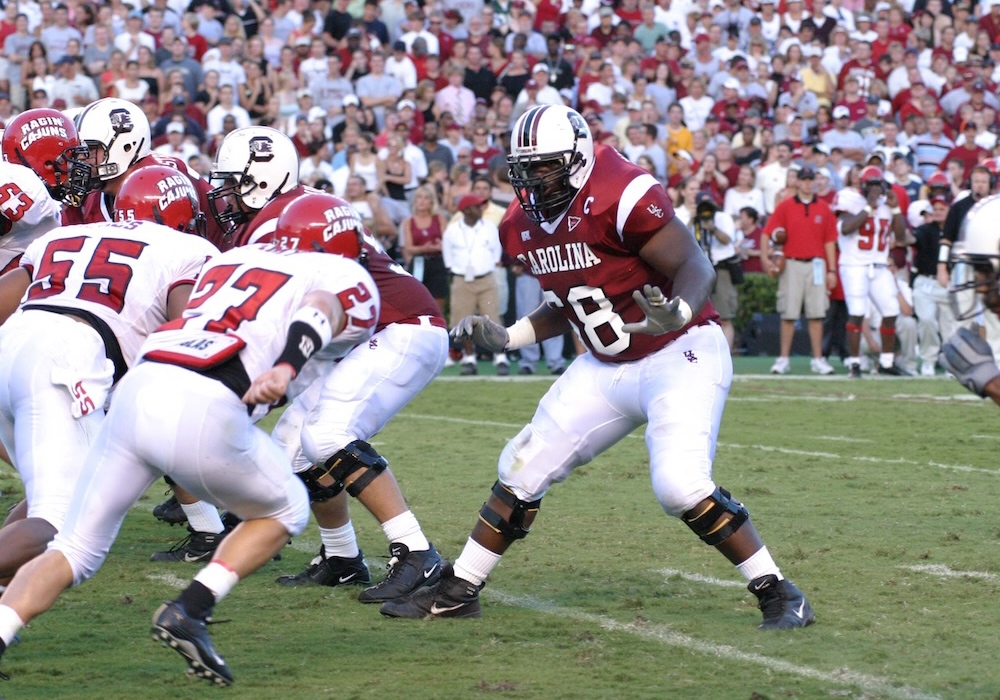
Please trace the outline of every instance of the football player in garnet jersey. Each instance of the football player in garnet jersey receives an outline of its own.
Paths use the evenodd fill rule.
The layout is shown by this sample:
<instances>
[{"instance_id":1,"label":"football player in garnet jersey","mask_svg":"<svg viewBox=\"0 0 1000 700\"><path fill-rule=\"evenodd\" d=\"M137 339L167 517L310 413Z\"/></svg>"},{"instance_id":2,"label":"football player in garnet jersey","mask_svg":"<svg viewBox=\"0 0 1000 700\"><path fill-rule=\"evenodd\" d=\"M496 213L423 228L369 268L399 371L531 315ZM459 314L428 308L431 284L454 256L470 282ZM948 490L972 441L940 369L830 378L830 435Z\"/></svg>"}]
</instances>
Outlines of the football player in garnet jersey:
<instances>
[{"instance_id":1,"label":"football player in garnet jersey","mask_svg":"<svg viewBox=\"0 0 1000 700\"><path fill-rule=\"evenodd\" d=\"M560 106L539 106L529 109L514 125L508 162L519 205L511 205L500 227L503 249L538 278L548 301L507 329L481 316L466 316L453 331L495 352L520 348L575 328L591 352L578 356L544 396L530 424L508 443L499 458L499 477L460 556L436 584L381 606L383 615L408 618L480 616L479 591L509 545L527 535L549 487L644 424L654 493L666 513L682 519L704 542L718 549L746 578L764 616L760 629L801 628L815 621L812 609L799 589L785 579L758 534L745 507L712 479L712 465L721 416L733 373L728 347L709 298L716 275L691 232L678 220L666 192L651 175L604 144L595 146L585 120L574 110Z\"/></svg>"},{"instance_id":2,"label":"football player in garnet jersey","mask_svg":"<svg viewBox=\"0 0 1000 700\"><path fill-rule=\"evenodd\" d=\"M68 188L71 196L82 201L82 222L87 223L113 220L114 200L125 176L134 169L149 165L162 165L174 168L188 177L198 194L200 211L209 212L208 194L211 188L208 182L190 174L186 165L182 160L173 157L151 152L151 131L148 119L142 109L130 101L114 98L104 98L94 102L81 112L75 119L81 144L85 147L74 160L78 167L71 170ZM232 247L232 242L212 219L207 222L205 237L221 251Z\"/></svg>"},{"instance_id":3,"label":"football player in garnet jersey","mask_svg":"<svg viewBox=\"0 0 1000 700\"><path fill-rule=\"evenodd\" d=\"M974 319L986 310L1000 316L1000 228L996 225L1000 212L1000 195L992 195L976 203L966 216L963 237L963 247L951 253L952 272L950 279L949 297L955 317L959 321ZM942 366L971 391L984 398L989 397L1000 406L1000 374L991 345L972 329L963 326L943 344L939 360Z\"/></svg>"},{"instance_id":4,"label":"football player in garnet jersey","mask_svg":"<svg viewBox=\"0 0 1000 700\"><path fill-rule=\"evenodd\" d=\"M330 586L371 582L349 515L347 494L356 497L378 519L389 543L390 561L384 580L360 592L361 603L379 603L401 596L438 579L443 562L406 503L387 461L367 443L444 368L449 343L445 323L429 290L390 258L363 225L360 214L344 200L325 194L303 195L286 208L278 222L278 242L314 227L355 229L362 236L368 267L382 297L379 318L371 342L354 348L338 363L327 363L310 387L285 410L272 435L292 458L293 467L307 485L322 539L319 554L301 574L279 577L278 583L289 585L316 584ZM322 214L330 209L338 213L331 221Z\"/></svg>"},{"instance_id":5,"label":"football player in garnet jersey","mask_svg":"<svg viewBox=\"0 0 1000 700\"><path fill-rule=\"evenodd\" d=\"M198 213L197 198L189 181L174 170L156 167L136 171L123 186L119 203L128 207L120 222L59 227L30 243L18 267L0 278L0 426L0 439L11 454L24 485L28 505L27 518L0 528L0 580L7 580L22 565L42 552L57 531L62 529L86 451L102 421L105 403L113 383L133 364L138 348L147 335L183 309L195 277L207 258L219 252L207 242L185 234Z\"/></svg>"},{"instance_id":6,"label":"football player in garnet jersey","mask_svg":"<svg viewBox=\"0 0 1000 700\"><path fill-rule=\"evenodd\" d=\"M213 607L242 579L270 560L308 521L308 496L302 481L293 474L289 460L267 434L253 424L285 396L294 377L307 372L310 358L319 351L335 359L371 337L378 319L379 293L370 275L355 259L362 249L357 231L318 231L319 235L297 235L298 251L258 245L235 249L212 258L203 268L182 316L151 334L135 354L142 361L120 381L107 416L93 442L65 524L48 551L20 570L0 599L0 651L4 651L19 628L50 607L66 587L90 578L103 562L129 509L156 479L167 473L200 498L214 500L244 520L220 543L213 559L175 599L160 606L152 616L152 635L185 657L191 673L223 686L234 679L206 630Z\"/></svg>"}]
</instances>

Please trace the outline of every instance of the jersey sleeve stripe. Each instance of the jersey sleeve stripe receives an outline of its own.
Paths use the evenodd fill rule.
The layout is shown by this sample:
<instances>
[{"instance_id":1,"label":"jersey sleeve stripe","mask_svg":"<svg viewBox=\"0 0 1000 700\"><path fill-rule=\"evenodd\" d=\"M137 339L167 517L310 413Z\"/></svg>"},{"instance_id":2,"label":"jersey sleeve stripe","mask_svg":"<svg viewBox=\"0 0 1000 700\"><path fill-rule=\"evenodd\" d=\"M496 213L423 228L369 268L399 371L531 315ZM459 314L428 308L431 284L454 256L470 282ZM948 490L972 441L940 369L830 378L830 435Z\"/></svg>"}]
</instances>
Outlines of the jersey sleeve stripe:
<instances>
[{"instance_id":1,"label":"jersey sleeve stripe","mask_svg":"<svg viewBox=\"0 0 1000 700\"><path fill-rule=\"evenodd\" d=\"M620 198L617 211L616 228L619 238L623 241L623 229L636 204L650 188L659 184L653 175L646 173L633 179L625 188Z\"/></svg>"}]
</instances>

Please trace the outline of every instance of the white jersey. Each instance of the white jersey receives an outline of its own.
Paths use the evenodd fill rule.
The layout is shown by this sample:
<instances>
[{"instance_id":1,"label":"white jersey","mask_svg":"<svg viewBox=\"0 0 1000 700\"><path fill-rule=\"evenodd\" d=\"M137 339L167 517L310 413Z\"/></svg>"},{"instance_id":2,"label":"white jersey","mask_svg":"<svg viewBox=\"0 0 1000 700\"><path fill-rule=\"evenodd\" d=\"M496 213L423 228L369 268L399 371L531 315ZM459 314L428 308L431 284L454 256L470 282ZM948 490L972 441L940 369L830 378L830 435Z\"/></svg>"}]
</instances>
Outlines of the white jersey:
<instances>
[{"instance_id":1,"label":"white jersey","mask_svg":"<svg viewBox=\"0 0 1000 700\"><path fill-rule=\"evenodd\" d=\"M121 358L110 357L116 364L117 373L132 365L145 338L165 322L168 293L179 284L193 284L206 259L218 254L218 250L206 240L146 220L115 223L106 222L63 227L47 233L30 244L19 264L31 274L32 282L21 302L21 310L49 307L68 310L67 314L86 317L107 343L117 340Z\"/></svg>"},{"instance_id":2,"label":"white jersey","mask_svg":"<svg viewBox=\"0 0 1000 700\"><path fill-rule=\"evenodd\" d=\"M868 265L872 264L887 265L893 236L891 225L892 215L890 208L883 201L874 209L874 214L869 216L860 229L848 235L842 234L842 223L838 221L838 245L840 252L839 265ZM832 207L835 212L844 212L851 215L859 214L867 205L865 198L855 189L845 188L837 193Z\"/></svg>"},{"instance_id":3,"label":"white jersey","mask_svg":"<svg viewBox=\"0 0 1000 700\"><path fill-rule=\"evenodd\" d=\"M7 271L8 266L14 267L18 258L35 238L61 224L61 205L53 199L44 183L32 170L19 164L0 162L0 273Z\"/></svg>"},{"instance_id":4,"label":"white jersey","mask_svg":"<svg viewBox=\"0 0 1000 700\"><path fill-rule=\"evenodd\" d=\"M249 378L255 378L272 367L284 348L290 319L300 306L305 295L314 291L324 291L335 295L344 308L348 323L319 354L325 357L339 357L372 336L376 327L380 302L379 292L369 273L355 261L332 254L282 250L267 244L255 244L233 249L212 259L202 271L183 316L150 337L140 352L141 357L196 369L206 369L217 366L237 353Z\"/></svg>"}]
</instances>

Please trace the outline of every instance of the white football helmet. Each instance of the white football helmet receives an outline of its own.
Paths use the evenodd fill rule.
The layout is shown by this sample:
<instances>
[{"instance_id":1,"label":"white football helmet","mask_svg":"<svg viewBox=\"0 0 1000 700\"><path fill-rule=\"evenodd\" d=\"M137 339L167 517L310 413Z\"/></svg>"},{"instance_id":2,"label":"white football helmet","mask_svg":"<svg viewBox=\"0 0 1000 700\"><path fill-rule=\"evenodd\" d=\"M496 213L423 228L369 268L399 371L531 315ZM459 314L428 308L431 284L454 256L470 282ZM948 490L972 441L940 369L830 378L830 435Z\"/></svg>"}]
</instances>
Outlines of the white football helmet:
<instances>
[{"instance_id":1,"label":"white football helmet","mask_svg":"<svg viewBox=\"0 0 1000 700\"><path fill-rule=\"evenodd\" d=\"M1000 226L996 226L1000 218L1000 195L993 195L978 202L967 214L958 239L953 246L951 255L952 269L949 299L957 319L961 320L975 317L981 310L980 301L995 312L1000 311Z\"/></svg>"},{"instance_id":2,"label":"white football helmet","mask_svg":"<svg viewBox=\"0 0 1000 700\"><path fill-rule=\"evenodd\" d=\"M210 175L213 187L208 196L213 215L223 231L233 233L237 227L248 222L250 217L279 195L295 189L299 184L299 158L291 138L271 127L252 126L234 130L226 136L220 145Z\"/></svg>"},{"instance_id":3,"label":"white football helmet","mask_svg":"<svg viewBox=\"0 0 1000 700\"><path fill-rule=\"evenodd\" d=\"M117 98L103 98L91 104L74 118L81 143L91 151L99 147L104 151L98 162L88 161L97 167L91 173L89 190L98 189L102 183L123 176L134 163L151 152L151 131L148 119L142 109L132 102Z\"/></svg>"},{"instance_id":4,"label":"white football helmet","mask_svg":"<svg viewBox=\"0 0 1000 700\"><path fill-rule=\"evenodd\" d=\"M510 181L526 215L536 223L553 222L565 212L578 192L588 181L594 166L594 144L590 129L581 115L571 108L558 105L544 105L531 108L518 119L513 128L508 163L510 167Z\"/></svg>"}]
</instances>

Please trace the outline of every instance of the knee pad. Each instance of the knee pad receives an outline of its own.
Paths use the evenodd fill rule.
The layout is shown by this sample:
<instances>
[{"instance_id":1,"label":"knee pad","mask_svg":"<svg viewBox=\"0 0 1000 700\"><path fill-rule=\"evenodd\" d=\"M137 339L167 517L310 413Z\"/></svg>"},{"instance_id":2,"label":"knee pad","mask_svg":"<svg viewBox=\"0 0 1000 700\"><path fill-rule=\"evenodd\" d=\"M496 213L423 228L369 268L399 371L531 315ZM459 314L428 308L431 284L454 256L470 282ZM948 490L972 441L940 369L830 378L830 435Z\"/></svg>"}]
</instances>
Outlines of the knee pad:
<instances>
[{"instance_id":1,"label":"knee pad","mask_svg":"<svg viewBox=\"0 0 1000 700\"><path fill-rule=\"evenodd\" d=\"M364 470L347 488L349 495L356 497L382 472L388 467L388 461L363 440L355 440L329 458L323 465L315 465L304 471L298 473L299 478L304 482L309 492L311 502L323 502L339 494L345 487L345 481L356 472ZM324 485L320 479L327 480L326 476L334 482Z\"/></svg>"},{"instance_id":2,"label":"knee pad","mask_svg":"<svg viewBox=\"0 0 1000 700\"><path fill-rule=\"evenodd\" d=\"M682 515L682 520L707 544L713 546L719 545L738 530L749 518L749 512L741 503L732 498L730 493L721 487L717 487L713 493L695 507ZM728 519L723 518L728 514Z\"/></svg>"},{"instance_id":3,"label":"knee pad","mask_svg":"<svg viewBox=\"0 0 1000 700\"><path fill-rule=\"evenodd\" d=\"M484 503L479 515L484 522L504 537L514 540L523 539L531 531L524 526L525 514L530 513L537 513L540 507L541 499L533 501L523 501L498 481L493 485L492 494L513 510L510 517L506 519Z\"/></svg>"}]
</instances>

